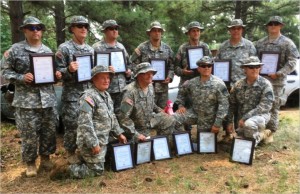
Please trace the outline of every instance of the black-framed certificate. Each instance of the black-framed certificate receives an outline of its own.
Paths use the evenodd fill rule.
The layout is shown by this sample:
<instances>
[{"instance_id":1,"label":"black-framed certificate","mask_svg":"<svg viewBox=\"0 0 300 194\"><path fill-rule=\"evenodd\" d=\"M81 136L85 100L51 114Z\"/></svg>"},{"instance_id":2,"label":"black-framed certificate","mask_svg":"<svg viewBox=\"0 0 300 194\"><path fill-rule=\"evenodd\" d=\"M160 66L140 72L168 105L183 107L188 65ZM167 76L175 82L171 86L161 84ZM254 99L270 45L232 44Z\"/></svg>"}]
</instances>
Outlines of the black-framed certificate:
<instances>
[{"instance_id":1,"label":"black-framed certificate","mask_svg":"<svg viewBox=\"0 0 300 194\"><path fill-rule=\"evenodd\" d=\"M186 132L188 131L184 132L177 132L172 134L175 146L175 149L176 155L180 156L181 155L191 154L193 153L193 149L192 145L191 136L190 132Z\"/></svg>"},{"instance_id":2,"label":"black-framed certificate","mask_svg":"<svg viewBox=\"0 0 300 194\"><path fill-rule=\"evenodd\" d=\"M231 79L231 60L215 60L213 66L212 70L212 74L220 78L226 83L230 83Z\"/></svg>"},{"instance_id":3,"label":"black-framed certificate","mask_svg":"<svg viewBox=\"0 0 300 194\"><path fill-rule=\"evenodd\" d=\"M125 54L123 49L117 49L110 51L110 63L114 68L116 73L122 73L126 72L126 63Z\"/></svg>"},{"instance_id":4,"label":"black-framed certificate","mask_svg":"<svg viewBox=\"0 0 300 194\"><path fill-rule=\"evenodd\" d=\"M190 70L197 69L198 66L197 66L196 62L204 56L204 47L200 46L196 46L198 47L190 47L186 48L187 58L188 63L188 67Z\"/></svg>"},{"instance_id":5,"label":"black-framed certificate","mask_svg":"<svg viewBox=\"0 0 300 194\"><path fill-rule=\"evenodd\" d=\"M144 140L146 141L136 143L135 146L135 164L139 165L140 164L150 162L152 158L151 159L152 147L152 140Z\"/></svg>"},{"instance_id":6,"label":"black-framed certificate","mask_svg":"<svg viewBox=\"0 0 300 194\"><path fill-rule=\"evenodd\" d=\"M215 133L209 132L198 132L197 136L197 140L198 144L197 151L199 153L217 153L217 135Z\"/></svg>"},{"instance_id":7,"label":"black-framed certificate","mask_svg":"<svg viewBox=\"0 0 300 194\"><path fill-rule=\"evenodd\" d=\"M112 144L112 148L113 152L112 156L113 160L113 170L115 171L119 171L129 169L134 167L133 152L132 148L132 144L128 143L126 144Z\"/></svg>"},{"instance_id":8,"label":"black-framed certificate","mask_svg":"<svg viewBox=\"0 0 300 194\"><path fill-rule=\"evenodd\" d=\"M255 139L251 138L234 138L232 144L230 157L230 161L237 162L249 165L252 165L253 156L254 152L255 143Z\"/></svg>"},{"instance_id":9,"label":"black-framed certificate","mask_svg":"<svg viewBox=\"0 0 300 194\"><path fill-rule=\"evenodd\" d=\"M99 65L107 67L110 65L110 52L102 51L95 51L94 58L95 66L99 66Z\"/></svg>"},{"instance_id":10,"label":"black-framed certificate","mask_svg":"<svg viewBox=\"0 0 300 194\"><path fill-rule=\"evenodd\" d=\"M280 53L278 52L265 51L261 52L261 61L264 65L261 68L260 74L262 75L275 74L279 68L280 58Z\"/></svg>"},{"instance_id":11,"label":"black-framed certificate","mask_svg":"<svg viewBox=\"0 0 300 194\"><path fill-rule=\"evenodd\" d=\"M153 159L156 160L170 159L171 157L168 141L168 140L167 136L157 136L152 138L153 144Z\"/></svg>"},{"instance_id":12,"label":"black-framed certificate","mask_svg":"<svg viewBox=\"0 0 300 194\"><path fill-rule=\"evenodd\" d=\"M153 77L153 81L158 82L164 81L167 77L167 61L164 59L154 58L156 59L150 59L150 62L152 66L157 72Z\"/></svg>"},{"instance_id":13,"label":"black-framed certificate","mask_svg":"<svg viewBox=\"0 0 300 194\"><path fill-rule=\"evenodd\" d=\"M91 78L91 71L93 67L92 53L87 53L85 54L75 54L73 55L73 59L75 62L76 60L79 66L76 72L76 78L77 82L89 81Z\"/></svg>"},{"instance_id":14,"label":"black-framed certificate","mask_svg":"<svg viewBox=\"0 0 300 194\"><path fill-rule=\"evenodd\" d=\"M55 83L57 80L55 75L56 69L54 63L54 54L52 53L31 53L29 54L30 62L30 70L34 77L34 84L44 84Z\"/></svg>"}]
</instances>

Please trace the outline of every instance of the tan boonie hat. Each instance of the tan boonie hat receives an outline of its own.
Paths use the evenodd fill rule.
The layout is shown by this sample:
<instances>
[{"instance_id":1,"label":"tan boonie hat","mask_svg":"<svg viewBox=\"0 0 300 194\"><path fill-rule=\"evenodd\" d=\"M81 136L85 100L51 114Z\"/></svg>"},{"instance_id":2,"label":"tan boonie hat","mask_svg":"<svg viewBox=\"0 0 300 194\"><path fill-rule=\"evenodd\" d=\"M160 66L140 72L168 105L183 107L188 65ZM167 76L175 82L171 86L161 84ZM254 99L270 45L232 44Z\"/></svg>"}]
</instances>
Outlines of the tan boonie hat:
<instances>
[{"instance_id":1,"label":"tan boonie hat","mask_svg":"<svg viewBox=\"0 0 300 194\"><path fill-rule=\"evenodd\" d=\"M147 62L143 62L143 63L138 64L135 69L135 73L136 72L134 76L135 79L140 73L145 73L151 71L155 74L154 75L158 72L153 68L151 64Z\"/></svg>"},{"instance_id":2,"label":"tan boonie hat","mask_svg":"<svg viewBox=\"0 0 300 194\"><path fill-rule=\"evenodd\" d=\"M164 31L165 33L165 30L160 23L161 22L155 21L151 23L149 29L146 30L146 32L148 35L150 31L154 28L161 29L163 33Z\"/></svg>"},{"instance_id":3,"label":"tan boonie hat","mask_svg":"<svg viewBox=\"0 0 300 194\"><path fill-rule=\"evenodd\" d=\"M185 34L187 34L188 33L190 29L195 28L197 28L201 30L204 30L204 26L203 28L198 21L193 21L191 22L187 25Z\"/></svg>"},{"instance_id":4,"label":"tan boonie hat","mask_svg":"<svg viewBox=\"0 0 300 194\"><path fill-rule=\"evenodd\" d=\"M205 56L203 57L196 62L197 66L199 66L199 67L203 65L213 65L213 61L209 56Z\"/></svg>"},{"instance_id":5,"label":"tan boonie hat","mask_svg":"<svg viewBox=\"0 0 300 194\"><path fill-rule=\"evenodd\" d=\"M110 76L113 76L114 74L115 73L111 72L107 66L97 65L99 66L95 66L92 70L92 78L99 73L110 73Z\"/></svg>"},{"instance_id":6,"label":"tan boonie hat","mask_svg":"<svg viewBox=\"0 0 300 194\"><path fill-rule=\"evenodd\" d=\"M263 62L262 64L257 56L252 56L248 58L244 60L243 59L241 66L240 66L241 68L245 66L262 66L263 64Z\"/></svg>"},{"instance_id":7,"label":"tan boonie hat","mask_svg":"<svg viewBox=\"0 0 300 194\"><path fill-rule=\"evenodd\" d=\"M268 21L265 25L267 25L271 22L277 22L283 25L285 25L283 22L283 21L282 17L278 16L271 16Z\"/></svg>"},{"instance_id":8,"label":"tan boonie hat","mask_svg":"<svg viewBox=\"0 0 300 194\"><path fill-rule=\"evenodd\" d=\"M89 24L87 18L86 18L83 16L73 16L70 21L69 24L68 30L71 34L72 33L71 28L73 25L74 24L87 24L89 28Z\"/></svg>"},{"instance_id":9,"label":"tan boonie hat","mask_svg":"<svg viewBox=\"0 0 300 194\"><path fill-rule=\"evenodd\" d=\"M235 27L237 26L240 26L244 28L246 25L243 25L243 21L240 19L233 19L230 24L230 25L226 27L230 28Z\"/></svg>"},{"instance_id":10,"label":"tan boonie hat","mask_svg":"<svg viewBox=\"0 0 300 194\"><path fill-rule=\"evenodd\" d=\"M39 25L41 26L43 31L47 30L46 29L44 24L38 19L34 17L30 16L28 17L25 19L24 19L23 23L19 28L19 30L23 29L25 26L30 25Z\"/></svg>"},{"instance_id":11,"label":"tan boonie hat","mask_svg":"<svg viewBox=\"0 0 300 194\"><path fill-rule=\"evenodd\" d=\"M105 29L109 27L120 27L115 20L107 20L105 21L104 21L102 25L101 32L104 32Z\"/></svg>"}]
</instances>

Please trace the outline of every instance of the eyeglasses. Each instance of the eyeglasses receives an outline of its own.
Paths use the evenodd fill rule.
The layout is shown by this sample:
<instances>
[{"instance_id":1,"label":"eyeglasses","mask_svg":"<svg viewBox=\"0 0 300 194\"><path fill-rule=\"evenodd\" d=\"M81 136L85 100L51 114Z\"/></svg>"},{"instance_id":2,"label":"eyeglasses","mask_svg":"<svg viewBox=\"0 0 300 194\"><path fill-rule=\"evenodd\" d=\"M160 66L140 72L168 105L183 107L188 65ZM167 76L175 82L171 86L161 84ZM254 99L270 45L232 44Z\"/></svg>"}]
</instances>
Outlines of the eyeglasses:
<instances>
[{"instance_id":1,"label":"eyeglasses","mask_svg":"<svg viewBox=\"0 0 300 194\"><path fill-rule=\"evenodd\" d=\"M277 26L281 24L278 22L271 22L267 24L269 25L267 26Z\"/></svg>"},{"instance_id":2,"label":"eyeglasses","mask_svg":"<svg viewBox=\"0 0 300 194\"><path fill-rule=\"evenodd\" d=\"M106 29L110 30L108 31L114 31L112 30L118 31L118 27L107 27Z\"/></svg>"},{"instance_id":3,"label":"eyeglasses","mask_svg":"<svg viewBox=\"0 0 300 194\"><path fill-rule=\"evenodd\" d=\"M262 66L244 66L250 69L258 69Z\"/></svg>"},{"instance_id":4,"label":"eyeglasses","mask_svg":"<svg viewBox=\"0 0 300 194\"><path fill-rule=\"evenodd\" d=\"M24 28L29 30L32 31L36 31L34 30L40 31L44 28L43 27L39 25L27 25L29 26L25 26Z\"/></svg>"},{"instance_id":5,"label":"eyeglasses","mask_svg":"<svg viewBox=\"0 0 300 194\"><path fill-rule=\"evenodd\" d=\"M211 65L202 65L198 67L205 68L211 68L213 66Z\"/></svg>"},{"instance_id":6,"label":"eyeglasses","mask_svg":"<svg viewBox=\"0 0 300 194\"><path fill-rule=\"evenodd\" d=\"M84 27L84 28L89 29L89 25L87 24L74 24L73 27L75 27L80 28L80 29Z\"/></svg>"}]
</instances>

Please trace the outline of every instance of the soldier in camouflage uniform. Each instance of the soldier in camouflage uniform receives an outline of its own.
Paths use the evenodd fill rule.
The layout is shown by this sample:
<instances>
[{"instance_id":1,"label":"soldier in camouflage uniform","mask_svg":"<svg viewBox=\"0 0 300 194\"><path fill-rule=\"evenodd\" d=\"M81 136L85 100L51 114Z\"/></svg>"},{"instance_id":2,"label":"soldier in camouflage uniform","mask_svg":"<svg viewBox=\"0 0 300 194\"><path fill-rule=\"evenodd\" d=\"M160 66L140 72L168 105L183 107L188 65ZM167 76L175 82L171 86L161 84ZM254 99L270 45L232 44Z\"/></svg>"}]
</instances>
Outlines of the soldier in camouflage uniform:
<instances>
[{"instance_id":1,"label":"soldier in camouflage uniform","mask_svg":"<svg viewBox=\"0 0 300 194\"><path fill-rule=\"evenodd\" d=\"M131 68L129 62L129 56L125 48L121 43L117 41L117 39L119 35L119 26L115 20L107 20L103 22L101 31L104 33L104 38L100 41L95 43L92 47L93 47L95 51L111 51L119 49L121 49L124 51L126 63L126 72L124 73L116 73L111 82L110 86L108 90L113 100L115 113L118 114L120 106L121 100L122 100L121 93L123 89L126 85L126 81L131 79ZM114 72L114 67L109 65L109 69Z\"/></svg>"},{"instance_id":2,"label":"soldier in camouflage uniform","mask_svg":"<svg viewBox=\"0 0 300 194\"><path fill-rule=\"evenodd\" d=\"M21 131L22 147L22 159L27 165L26 175L29 177L36 176L37 172L35 162L38 152L41 157L41 161L40 168L50 169L52 166L49 156L55 152L56 148L56 136L55 138L57 115L56 107L57 103L54 88L52 84L33 85L34 76L30 71L30 66L29 53L51 53L52 51L42 43L42 35L45 30L45 25L40 22L40 20L34 17L27 17L24 21L20 28L24 33L26 40L13 44L9 50L8 57L2 67L2 73L5 78L15 85L15 91L12 106L16 107L15 117L17 128ZM59 80L61 77L61 73L57 71L55 75Z\"/></svg>"},{"instance_id":3,"label":"soldier in camouflage uniform","mask_svg":"<svg viewBox=\"0 0 300 194\"><path fill-rule=\"evenodd\" d=\"M236 81L245 77L243 70L240 67L242 63L243 60L246 59L251 56L256 56L256 50L252 42L242 37L242 35L246 25L243 25L243 21L240 19L236 19L232 20L229 26L227 26L228 30L230 34L230 39L222 43L217 54L216 59L227 60L231 60L232 67L231 68L231 80L230 85L227 86L229 89L231 84L232 86Z\"/></svg>"},{"instance_id":4,"label":"soldier in camouflage uniform","mask_svg":"<svg viewBox=\"0 0 300 194\"><path fill-rule=\"evenodd\" d=\"M165 43L161 39L163 32L165 32L161 25L158 21L155 21L150 24L150 28L146 30L147 35L148 35L150 40L144 42L139 45L135 50L130 59L135 65L139 64L143 62L150 62L150 60L156 58L165 59L167 62L167 78L162 82L158 82L154 83L155 97L155 103L161 108L165 108L168 98L168 83L172 82L174 76L173 53L172 49Z\"/></svg>"},{"instance_id":5,"label":"soldier in camouflage uniform","mask_svg":"<svg viewBox=\"0 0 300 194\"><path fill-rule=\"evenodd\" d=\"M164 113L163 109L157 106L154 101L154 89L152 84L152 80L153 76L157 71L153 69L150 63L144 62L136 66L135 75L136 80L130 84L126 86L123 92L123 96L121 104L121 112L119 120L121 127L125 130L127 138L134 141L144 141L150 134L151 129L155 128L162 135L168 135L172 134L175 125L175 121L173 117Z\"/></svg>"},{"instance_id":6,"label":"soldier in camouflage uniform","mask_svg":"<svg viewBox=\"0 0 300 194\"><path fill-rule=\"evenodd\" d=\"M190 125L197 124L198 132L209 132L218 133L222 125L222 121L227 113L229 105L228 99L229 95L225 84L222 80L215 76L211 75L213 62L209 56L205 56L197 61L198 68L197 69L200 74L200 76L188 80L184 83L180 89L176 102L180 106L174 115L176 120L183 124L188 124ZM186 99L189 95L192 103L191 108L186 109L185 105Z\"/></svg>"},{"instance_id":7,"label":"soldier in camouflage uniform","mask_svg":"<svg viewBox=\"0 0 300 194\"><path fill-rule=\"evenodd\" d=\"M61 101L62 99L62 120L65 128L64 141L64 146L67 152L68 159L70 163L76 163L77 161L75 153L76 147L76 131L77 127L78 105L78 101L80 94L91 86L90 82L76 82L76 74L79 64L73 60L73 55L78 54L93 53L94 51L92 47L85 43L89 28L89 24L87 19L82 16L73 16L70 21L69 25L68 30L72 35L72 39L63 43L59 46L55 56L57 64L57 69L62 73L63 77L63 87Z\"/></svg>"},{"instance_id":8,"label":"soldier in camouflage uniform","mask_svg":"<svg viewBox=\"0 0 300 194\"><path fill-rule=\"evenodd\" d=\"M79 157L82 163L72 164L68 166L59 166L51 172L50 178L53 179L61 178L62 174L66 177L78 178L82 178L101 175L104 170L105 154L106 156L109 133L112 132L118 137L121 143L126 143L127 141L126 137L122 133L124 132L120 127L113 110L113 102L108 92L106 91L109 87L110 81L113 75L113 73L106 67L100 65L93 68L92 73L92 78L93 86L85 91L80 98L79 103L79 110L77 134L77 144L79 152Z\"/></svg>"},{"instance_id":9,"label":"soldier in camouflage uniform","mask_svg":"<svg viewBox=\"0 0 300 194\"><path fill-rule=\"evenodd\" d=\"M228 131L233 131L234 124L233 119L236 121L235 125L238 136L250 138L254 138L256 141L256 145L263 140L265 141L269 141L271 133L271 130L265 130L265 126L270 119L270 112L274 99L274 95L271 83L266 79L259 75L262 64L256 56L252 56L245 60L241 66L244 70L246 77L236 82L233 86L230 92L230 106L228 114L228 118L229 124L227 128ZM235 112L238 114L235 114L236 118L233 117Z\"/></svg>"},{"instance_id":10,"label":"soldier in camouflage uniform","mask_svg":"<svg viewBox=\"0 0 300 194\"><path fill-rule=\"evenodd\" d=\"M278 52L280 56L279 67L276 73L270 74L264 77L272 83L275 97L275 101L272 108L271 113L271 117L270 121L267 125L267 128L274 132L278 129L279 120L278 116L281 102L280 101L280 96L282 95L287 75L292 72L295 68L297 60L299 53L296 46L292 41L292 40L281 34L281 29L284 25L282 18L278 16L272 16L266 24L267 30L269 35L257 41L256 46L257 52L259 57L263 51L267 51Z\"/></svg>"}]
</instances>

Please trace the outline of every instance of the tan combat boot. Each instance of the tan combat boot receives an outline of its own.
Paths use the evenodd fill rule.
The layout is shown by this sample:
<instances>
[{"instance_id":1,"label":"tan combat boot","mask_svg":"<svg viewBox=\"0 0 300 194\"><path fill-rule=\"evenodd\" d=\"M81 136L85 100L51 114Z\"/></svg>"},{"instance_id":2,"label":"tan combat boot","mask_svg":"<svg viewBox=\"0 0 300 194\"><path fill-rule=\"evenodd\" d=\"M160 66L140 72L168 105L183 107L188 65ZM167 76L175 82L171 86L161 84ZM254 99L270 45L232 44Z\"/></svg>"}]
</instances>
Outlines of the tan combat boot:
<instances>
[{"instance_id":1,"label":"tan combat boot","mask_svg":"<svg viewBox=\"0 0 300 194\"><path fill-rule=\"evenodd\" d=\"M273 135L272 131L268 129L264 130L264 142L265 144L269 144L273 142L274 142Z\"/></svg>"},{"instance_id":2,"label":"tan combat boot","mask_svg":"<svg viewBox=\"0 0 300 194\"><path fill-rule=\"evenodd\" d=\"M43 169L47 171L50 171L54 166L55 165L51 162L50 157L49 155L41 155L40 158L40 164L39 169Z\"/></svg>"},{"instance_id":3,"label":"tan combat boot","mask_svg":"<svg viewBox=\"0 0 300 194\"><path fill-rule=\"evenodd\" d=\"M69 165L66 163L62 164L60 164L55 166L55 167L50 173L50 179L53 180L60 180L65 179L70 177L70 174Z\"/></svg>"},{"instance_id":4,"label":"tan combat boot","mask_svg":"<svg viewBox=\"0 0 300 194\"><path fill-rule=\"evenodd\" d=\"M67 160L69 164L76 164L80 163L80 161L77 154L76 154L74 150L74 152L68 151L67 154Z\"/></svg>"},{"instance_id":5,"label":"tan combat boot","mask_svg":"<svg viewBox=\"0 0 300 194\"><path fill-rule=\"evenodd\" d=\"M27 162L26 176L29 177L33 177L37 176L37 171L35 163L35 161L31 162Z\"/></svg>"}]
</instances>

